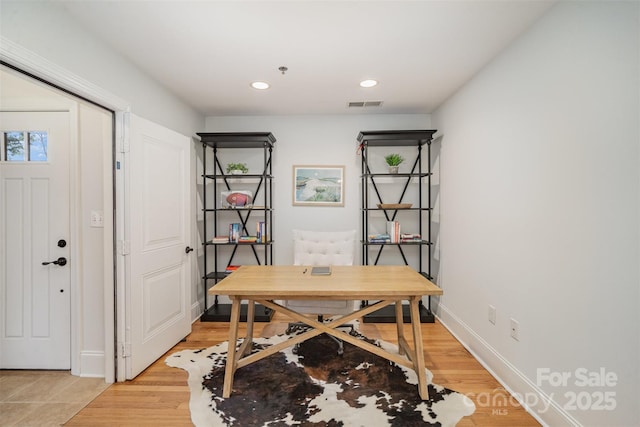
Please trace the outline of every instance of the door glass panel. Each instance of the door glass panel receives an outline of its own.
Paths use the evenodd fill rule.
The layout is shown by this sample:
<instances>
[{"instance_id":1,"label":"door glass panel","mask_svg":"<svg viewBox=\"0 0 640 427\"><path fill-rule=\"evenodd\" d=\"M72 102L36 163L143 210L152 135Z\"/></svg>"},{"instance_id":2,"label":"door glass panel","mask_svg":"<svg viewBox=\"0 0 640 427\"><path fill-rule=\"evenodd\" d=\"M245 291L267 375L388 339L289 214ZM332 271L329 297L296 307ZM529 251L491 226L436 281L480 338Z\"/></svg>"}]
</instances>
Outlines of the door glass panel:
<instances>
[{"instance_id":1,"label":"door glass panel","mask_svg":"<svg viewBox=\"0 0 640 427\"><path fill-rule=\"evenodd\" d=\"M24 132L11 131L9 132L5 132L5 159L8 161L25 161L25 137Z\"/></svg>"},{"instance_id":2,"label":"door glass panel","mask_svg":"<svg viewBox=\"0 0 640 427\"><path fill-rule=\"evenodd\" d=\"M47 161L48 143L47 133L40 131L33 131L29 133L29 160L36 162L40 161L44 162Z\"/></svg>"},{"instance_id":3,"label":"door glass panel","mask_svg":"<svg viewBox=\"0 0 640 427\"><path fill-rule=\"evenodd\" d=\"M48 159L48 136L47 132L41 131L29 131L27 132L19 131L4 132L4 152L2 157L9 162L23 162L27 161L38 162L46 162Z\"/></svg>"}]
</instances>

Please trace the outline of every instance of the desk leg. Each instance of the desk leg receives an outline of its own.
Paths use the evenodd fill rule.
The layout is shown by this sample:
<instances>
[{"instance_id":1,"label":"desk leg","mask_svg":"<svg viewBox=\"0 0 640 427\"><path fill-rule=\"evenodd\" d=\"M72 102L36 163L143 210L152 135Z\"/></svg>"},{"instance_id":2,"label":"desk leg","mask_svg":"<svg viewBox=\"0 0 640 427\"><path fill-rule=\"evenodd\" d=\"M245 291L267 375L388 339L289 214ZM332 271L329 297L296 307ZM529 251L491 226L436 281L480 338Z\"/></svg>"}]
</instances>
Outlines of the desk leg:
<instances>
[{"instance_id":1,"label":"desk leg","mask_svg":"<svg viewBox=\"0 0 640 427\"><path fill-rule=\"evenodd\" d=\"M248 302L247 317L246 336L245 340L246 344L244 344L244 350L239 357L242 357L251 353L252 347L252 342L254 325L255 305L255 301L251 299Z\"/></svg>"},{"instance_id":2,"label":"desk leg","mask_svg":"<svg viewBox=\"0 0 640 427\"><path fill-rule=\"evenodd\" d=\"M425 367L423 346L421 330L421 324L419 312L419 303L420 297L412 297L410 301L411 319L413 332L415 353L414 368L418 377L418 383L419 395L424 401L429 399Z\"/></svg>"},{"instance_id":3,"label":"desk leg","mask_svg":"<svg viewBox=\"0 0 640 427\"><path fill-rule=\"evenodd\" d=\"M403 319L402 300L398 300L395 304L396 324L397 328L398 348L399 354L401 355L405 354L404 348L402 345L402 339L404 338Z\"/></svg>"},{"instance_id":4,"label":"desk leg","mask_svg":"<svg viewBox=\"0 0 640 427\"><path fill-rule=\"evenodd\" d=\"M226 398L230 397L232 389L233 379L236 368L237 358L241 356L236 354L236 344L238 336L238 327L240 319L240 312L241 298L233 296L235 297L231 297L232 301L232 305L230 319L229 339L228 340L229 346L227 354L227 358L223 389L223 397Z\"/></svg>"}]
</instances>

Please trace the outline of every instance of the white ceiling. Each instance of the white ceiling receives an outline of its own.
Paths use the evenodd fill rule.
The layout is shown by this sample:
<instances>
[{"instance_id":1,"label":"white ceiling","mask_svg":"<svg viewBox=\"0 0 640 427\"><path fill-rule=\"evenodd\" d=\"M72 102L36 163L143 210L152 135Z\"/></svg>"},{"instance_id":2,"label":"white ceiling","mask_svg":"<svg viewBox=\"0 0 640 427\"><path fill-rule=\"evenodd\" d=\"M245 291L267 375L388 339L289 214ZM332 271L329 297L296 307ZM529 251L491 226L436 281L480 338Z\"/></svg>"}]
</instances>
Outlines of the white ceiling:
<instances>
[{"instance_id":1,"label":"white ceiling","mask_svg":"<svg viewBox=\"0 0 640 427\"><path fill-rule=\"evenodd\" d=\"M110 45L158 82L204 115L255 115L383 113L429 113L435 109L532 24L552 5L553 1L502 0L396 1L202 1L75 1L55 1L83 24L87 30ZM346 108L350 101L383 101L382 107ZM249 86L253 80L268 81L272 87L265 91L257 91ZM381 82L374 89L359 88L359 81L371 77ZM285 65L289 70L284 75L277 69Z\"/></svg>"}]
</instances>

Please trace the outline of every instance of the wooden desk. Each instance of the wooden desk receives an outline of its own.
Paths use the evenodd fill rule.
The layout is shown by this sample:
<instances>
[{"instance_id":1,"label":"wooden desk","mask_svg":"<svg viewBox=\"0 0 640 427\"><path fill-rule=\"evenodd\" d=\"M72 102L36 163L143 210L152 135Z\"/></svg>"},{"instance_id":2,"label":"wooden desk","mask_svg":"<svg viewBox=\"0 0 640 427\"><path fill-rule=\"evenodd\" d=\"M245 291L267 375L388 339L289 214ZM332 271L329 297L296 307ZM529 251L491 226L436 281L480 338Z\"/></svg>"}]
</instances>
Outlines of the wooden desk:
<instances>
[{"instance_id":1,"label":"wooden desk","mask_svg":"<svg viewBox=\"0 0 640 427\"><path fill-rule=\"evenodd\" d=\"M418 304L423 295L442 295L443 291L409 266L333 266L331 275L321 276L310 276L311 267L307 266L243 266L208 291L211 295L227 295L232 302L229 337L229 346L237 341L241 300L248 300L247 325L247 336L235 353L229 348L224 381L223 394L225 398L231 395L234 374L237 369L250 364L286 348L323 333L329 334L415 371L419 379L418 390L423 401L428 398L420 320ZM395 307L399 350L398 354L389 352L334 328L394 303ZM305 323L314 329L251 355L255 302L286 315L296 321ZM293 299L316 300L380 300L378 302L325 324L276 303L275 300L289 300ZM409 301L414 345L413 350L404 337L402 305L403 300Z\"/></svg>"}]
</instances>

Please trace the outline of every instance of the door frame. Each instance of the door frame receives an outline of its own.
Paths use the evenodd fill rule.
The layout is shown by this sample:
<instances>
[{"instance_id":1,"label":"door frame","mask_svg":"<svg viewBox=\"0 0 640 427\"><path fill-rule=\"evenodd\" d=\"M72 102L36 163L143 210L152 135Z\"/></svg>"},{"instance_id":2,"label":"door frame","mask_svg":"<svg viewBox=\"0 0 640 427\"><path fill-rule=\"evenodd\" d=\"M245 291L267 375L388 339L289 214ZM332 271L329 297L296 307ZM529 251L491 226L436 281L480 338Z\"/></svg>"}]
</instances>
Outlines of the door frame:
<instances>
[{"instance_id":1,"label":"door frame","mask_svg":"<svg viewBox=\"0 0 640 427\"><path fill-rule=\"evenodd\" d=\"M0 35L0 63L30 75L36 79L62 90L74 96L100 105L114 112L114 143L111 151L115 162L122 162L122 156L116 148L120 143L122 148L128 146L128 114L130 110L130 103L122 99L10 40ZM105 194L113 195L113 199L105 196L105 202L110 199L112 204L104 206L104 214L105 226L113 224L113 240L105 239L104 246L104 337L105 381L109 383L116 381L124 381L124 369L116 369L116 356L119 361L124 352L116 349L116 324L119 329L124 327L124 310L116 310L116 286L124 288L124 275L121 250L116 256L116 236L122 236L123 212L119 209L114 218L114 206L118 206L124 193L121 179L117 179L118 174L113 171L108 188L105 180ZM71 372L76 375L80 374L80 345L81 333L84 325L77 296L78 269L71 271L71 305ZM78 145L76 135L71 140L70 172L72 185L70 213L72 224L71 233L77 237L80 226L78 214L80 209L76 186L79 167ZM70 255L78 259L77 245ZM118 288L117 293L119 301L125 295Z\"/></svg>"}]
</instances>

